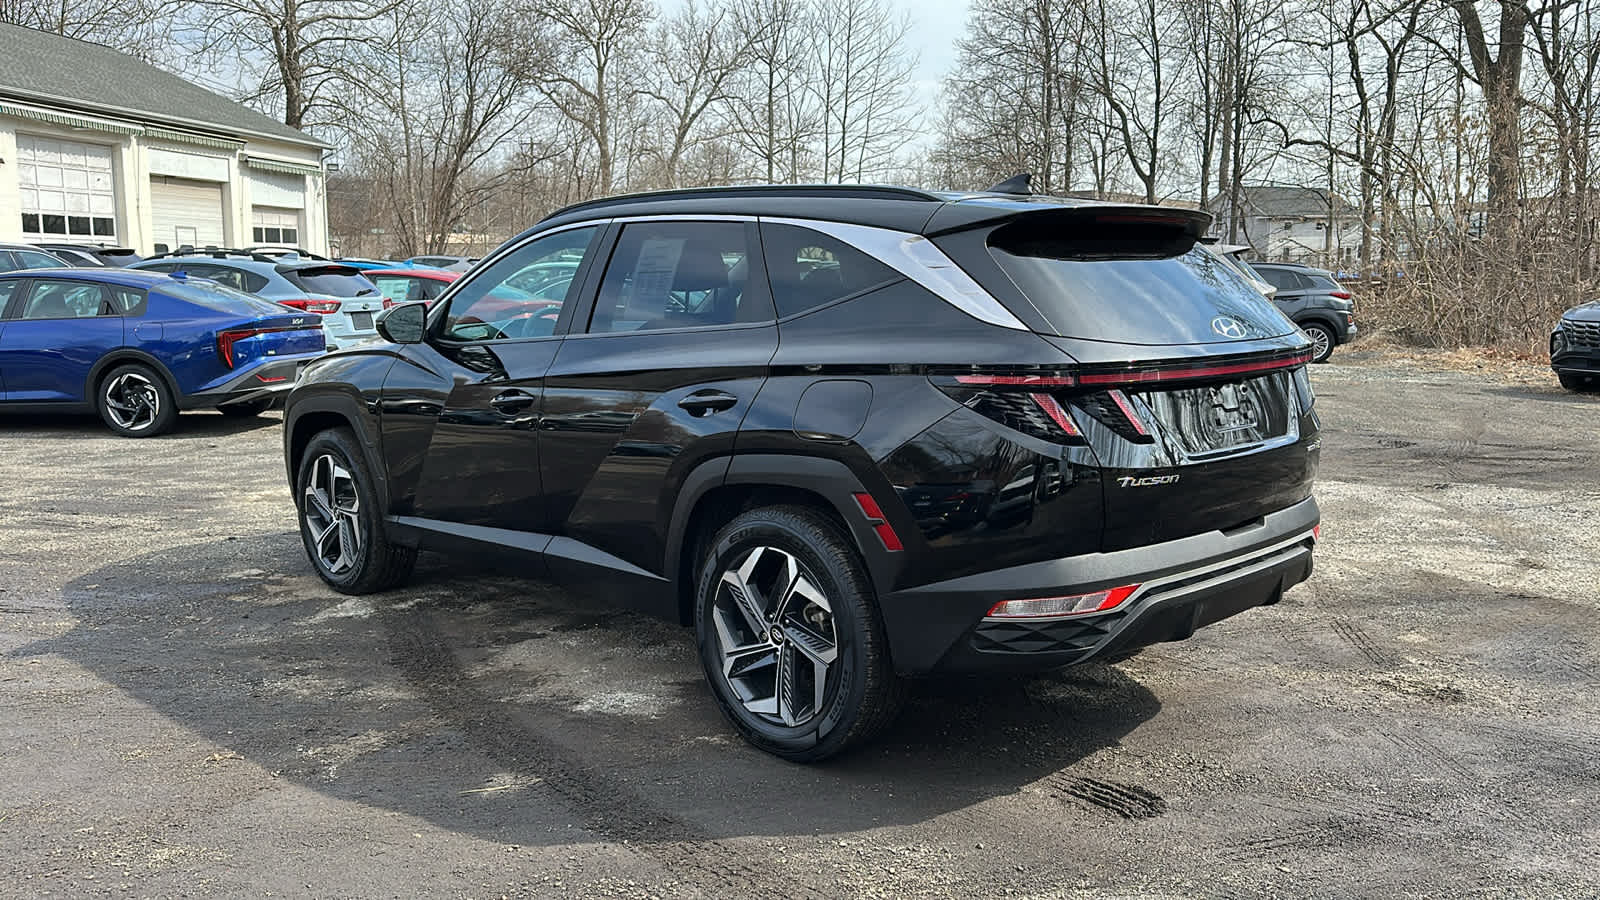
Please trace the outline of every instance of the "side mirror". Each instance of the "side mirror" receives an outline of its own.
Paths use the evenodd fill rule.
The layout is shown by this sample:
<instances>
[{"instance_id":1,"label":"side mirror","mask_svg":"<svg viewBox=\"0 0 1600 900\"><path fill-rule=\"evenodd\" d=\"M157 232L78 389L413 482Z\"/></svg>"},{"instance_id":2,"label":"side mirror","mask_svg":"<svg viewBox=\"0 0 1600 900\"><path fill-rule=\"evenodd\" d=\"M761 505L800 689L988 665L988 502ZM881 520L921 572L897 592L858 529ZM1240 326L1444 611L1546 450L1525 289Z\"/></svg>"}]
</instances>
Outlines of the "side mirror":
<instances>
[{"instance_id":1,"label":"side mirror","mask_svg":"<svg viewBox=\"0 0 1600 900\"><path fill-rule=\"evenodd\" d=\"M403 303L383 311L376 319L375 326L380 336L391 343L400 344L412 344L421 343L425 334L427 305L423 303Z\"/></svg>"}]
</instances>

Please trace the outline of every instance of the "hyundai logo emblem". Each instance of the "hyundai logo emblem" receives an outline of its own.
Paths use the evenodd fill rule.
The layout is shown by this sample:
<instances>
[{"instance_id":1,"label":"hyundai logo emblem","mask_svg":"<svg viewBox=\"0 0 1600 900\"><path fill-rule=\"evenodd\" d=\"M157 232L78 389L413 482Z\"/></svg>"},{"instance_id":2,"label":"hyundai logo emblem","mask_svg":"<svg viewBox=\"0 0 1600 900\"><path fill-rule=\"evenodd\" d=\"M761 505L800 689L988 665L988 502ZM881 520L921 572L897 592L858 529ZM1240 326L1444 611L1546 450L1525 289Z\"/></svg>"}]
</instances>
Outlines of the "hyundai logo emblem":
<instances>
[{"instance_id":1,"label":"hyundai logo emblem","mask_svg":"<svg viewBox=\"0 0 1600 900\"><path fill-rule=\"evenodd\" d=\"M1210 325L1211 329L1220 336L1232 339L1239 339L1245 337L1245 327L1243 323L1231 317L1219 316L1212 319Z\"/></svg>"}]
</instances>

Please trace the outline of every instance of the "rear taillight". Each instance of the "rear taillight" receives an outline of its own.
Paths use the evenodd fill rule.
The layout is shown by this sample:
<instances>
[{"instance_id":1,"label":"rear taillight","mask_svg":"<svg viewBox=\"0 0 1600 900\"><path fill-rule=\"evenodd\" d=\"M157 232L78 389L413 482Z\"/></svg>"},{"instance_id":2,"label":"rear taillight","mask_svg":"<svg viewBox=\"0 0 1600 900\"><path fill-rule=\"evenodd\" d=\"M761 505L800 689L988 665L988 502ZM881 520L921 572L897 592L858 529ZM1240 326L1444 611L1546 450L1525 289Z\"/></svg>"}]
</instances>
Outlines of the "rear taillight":
<instances>
[{"instance_id":1,"label":"rear taillight","mask_svg":"<svg viewBox=\"0 0 1600 900\"><path fill-rule=\"evenodd\" d=\"M975 412L1020 432L1054 443L1080 442L1083 436L1066 406L1055 397L1052 390L1076 385L1073 375L1054 373L999 374L976 373L932 378L934 383L953 398Z\"/></svg>"},{"instance_id":2,"label":"rear taillight","mask_svg":"<svg viewBox=\"0 0 1600 900\"><path fill-rule=\"evenodd\" d=\"M1002 601L993 605L986 614L991 618L1035 618L1079 615L1114 610L1141 588L1137 583L1083 594L1063 596Z\"/></svg>"},{"instance_id":3,"label":"rear taillight","mask_svg":"<svg viewBox=\"0 0 1600 900\"><path fill-rule=\"evenodd\" d=\"M294 309L322 315L338 313L342 307L340 301L329 299L308 299L288 299L275 301L282 305Z\"/></svg>"},{"instance_id":4,"label":"rear taillight","mask_svg":"<svg viewBox=\"0 0 1600 900\"><path fill-rule=\"evenodd\" d=\"M392 298L384 297L382 304L382 309L388 309L398 305Z\"/></svg>"},{"instance_id":5,"label":"rear taillight","mask_svg":"<svg viewBox=\"0 0 1600 900\"><path fill-rule=\"evenodd\" d=\"M235 345L243 340L264 334L293 331L321 330L321 321L312 321L299 325L278 327L244 328L230 329L219 332L216 339L219 356L230 369L235 367L236 362L234 352Z\"/></svg>"},{"instance_id":6,"label":"rear taillight","mask_svg":"<svg viewBox=\"0 0 1600 900\"><path fill-rule=\"evenodd\" d=\"M1335 291L1330 292L1330 296L1340 299L1352 299L1352 294L1346 291Z\"/></svg>"}]
</instances>

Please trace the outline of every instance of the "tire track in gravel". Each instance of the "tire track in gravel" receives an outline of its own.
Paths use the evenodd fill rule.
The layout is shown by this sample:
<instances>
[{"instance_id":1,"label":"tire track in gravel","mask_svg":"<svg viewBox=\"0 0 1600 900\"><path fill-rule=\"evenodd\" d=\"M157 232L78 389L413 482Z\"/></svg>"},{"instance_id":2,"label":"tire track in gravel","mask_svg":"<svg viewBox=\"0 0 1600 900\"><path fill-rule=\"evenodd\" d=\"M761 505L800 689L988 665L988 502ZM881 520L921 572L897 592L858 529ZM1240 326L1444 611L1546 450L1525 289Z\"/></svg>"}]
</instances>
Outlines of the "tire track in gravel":
<instances>
[{"instance_id":1,"label":"tire track in gravel","mask_svg":"<svg viewBox=\"0 0 1600 900\"><path fill-rule=\"evenodd\" d=\"M1124 819L1144 819L1158 817L1168 810L1167 802L1156 794L1137 786L1072 775L1062 772L1050 776L1046 779L1048 791L1057 796L1069 797L1088 805L1092 809L1110 812Z\"/></svg>"},{"instance_id":2,"label":"tire track in gravel","mask_svg":"<svg viewBox=\"0 0 1600 900\"><path fill-rule=\"evenodd\" d=\"M1342 617L1330 620L1332 630L1352 646L1364 657L1375 666L1390 668L1396 661L1387 653L1354 621Z\"/></svg>"},{"instance_id":3,"label":"tire track in gravel","mask_svg":"<svg viewBox=\"0 0 1600 900\"><path fill-rule=\"evenodd\" d=\"M713 838L693 824L656 809L627 784L575 759L573 750L525 727L473 686L427 613L419 611L385 615L392 663L438 714L467 733L479 750L510 769L539 780L529 788L544 791L569 808L585 830L651 858L666 874L686 880L712 897L803 898L826 900L833 895L747 857L744 849L729 841Z\"/></svg>"}]
</instances>

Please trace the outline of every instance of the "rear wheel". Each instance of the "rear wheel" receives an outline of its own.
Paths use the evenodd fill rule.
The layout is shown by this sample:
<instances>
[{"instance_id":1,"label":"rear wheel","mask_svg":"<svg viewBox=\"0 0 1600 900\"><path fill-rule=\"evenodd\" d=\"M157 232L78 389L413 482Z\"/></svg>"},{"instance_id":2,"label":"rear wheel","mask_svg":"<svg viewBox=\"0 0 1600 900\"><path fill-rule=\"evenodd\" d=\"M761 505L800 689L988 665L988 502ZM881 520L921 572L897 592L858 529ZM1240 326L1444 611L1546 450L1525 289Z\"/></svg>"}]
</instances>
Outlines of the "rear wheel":
<instances>
[{"instance_id":1,"label":"rear wheel","mask_svg":"<svg viewBox=\"0 0 1600 900\"><path fill-rule=\"evenodd\" d=\"M150 437L170 431L176 421L177 411L172 392L158 374L145 365L129 364L114 368L99 384L96 397L98 411L105 424L118 434L129 437Z\"/></svg>"},{"instance_id":2,"label":"rear wheel","mask_svg":"<svg viewBox=\"0 0 1600 900\"><path fill-rule=\"evenodd\" d=\"M741 735L761 750L798 762L818 761L869 739L893 721L903 701L904 685L892 669L870 582L852 546L828 517L805 507L787 506L753 509L737 517L717 533L697 580L696 630L704 670L722 710Z\"/></svg>"},{"instance_id":3,"label":"rear wheel","mask_svg":"<svg viewBox=\"0 0 1600 900\"><path fill-rule=\"evenodd\" d=\"M1336 339L1331 330L1327 326L1317 323L1309 322L1301 325L1302 329L1310 339L1312 343L1312 363L1324 363L1331 355L1337 343Z\"/></svg>"},{"instance_id":4,"label":"rear wheel","mask_svg":"<svg viewBox=\"0 0 1600 900\"><path fill-rule=\"evenodd\" d=\"M390 543L384 532L375 482L353 433L343 427L318 433L305 448L297 474L296 495L303 545L316 571L334 590L350 594L372 593L396 587L409 579L417 556L415 549Z\"/></svg>"},{"instance_id":5,"label":"rear wheel","mask_svg":"<svg viewBox=\"0 0 1600 900\"><path fill-rule=\"evenodd\" d=\"M226 416L241 418L257 416L271 408L274 399L268 396L267 398L240 403L236 403L217 407L218 411Z\"/></svg>"}]
</instances>

